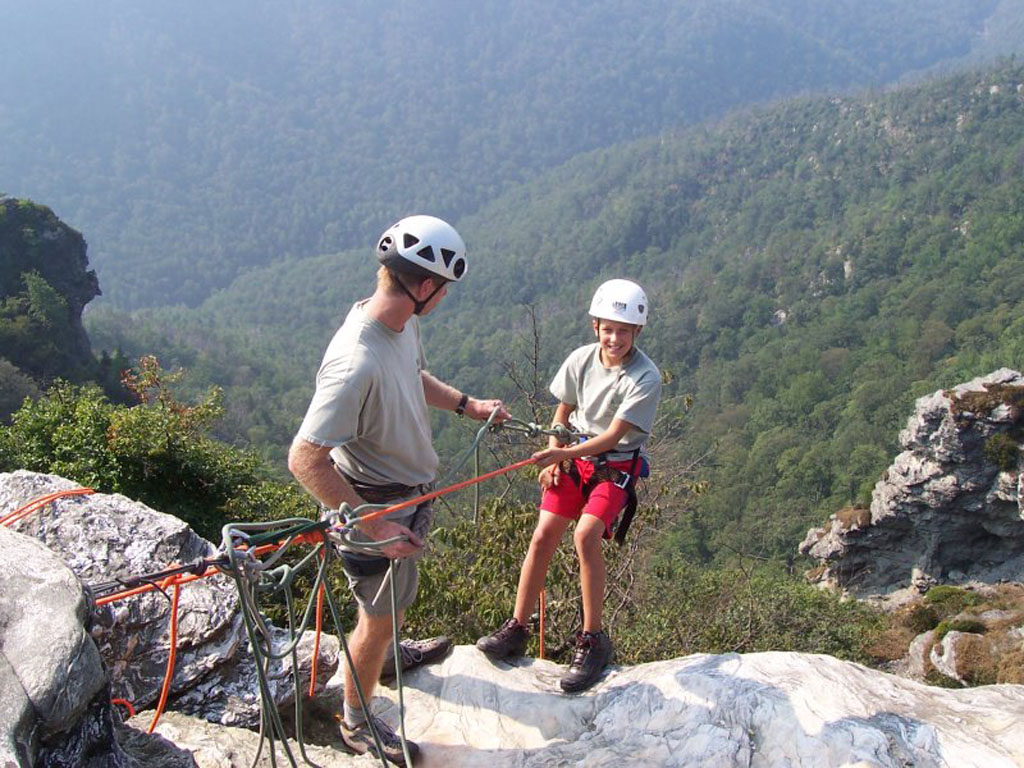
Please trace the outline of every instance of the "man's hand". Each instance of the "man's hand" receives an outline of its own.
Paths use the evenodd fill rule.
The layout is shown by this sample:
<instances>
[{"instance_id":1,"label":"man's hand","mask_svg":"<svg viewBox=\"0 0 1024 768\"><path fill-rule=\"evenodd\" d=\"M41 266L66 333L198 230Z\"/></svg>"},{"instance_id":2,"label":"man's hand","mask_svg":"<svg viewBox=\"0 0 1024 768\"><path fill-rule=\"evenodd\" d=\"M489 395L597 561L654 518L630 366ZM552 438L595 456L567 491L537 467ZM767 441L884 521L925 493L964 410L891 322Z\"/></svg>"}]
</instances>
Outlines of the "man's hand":
<instances>
[{"instance_id":1,"label":"man's hand","mask_svg":"<svg viewBox=\"0 0 1024 768\"><path fill-rule=\"evenodd\" d=\"M390 559L397 559L417 554L422 548L424 543L422 539L406 527L389 520L377 519L371 521L357 522L356 526L374 541L382 541L399 536L405 537L406 540L394 542L381 548L381 554Z\"/></svg>"},{"instance_id":2,"label":"man's hand","mask_svg":"<svg viewBox=\"0 0 1024 768\"><path fill-rule=\"evenodd\" d=\"M482 421L488 419L493 411L497 408L498 412L494 422L500 422L511 417L510 413L506 410L500 399L493 399L482 400L474 398L470 398L467 403L465 411L466 415L473 419Z\"/></svg>"}]
</instances>

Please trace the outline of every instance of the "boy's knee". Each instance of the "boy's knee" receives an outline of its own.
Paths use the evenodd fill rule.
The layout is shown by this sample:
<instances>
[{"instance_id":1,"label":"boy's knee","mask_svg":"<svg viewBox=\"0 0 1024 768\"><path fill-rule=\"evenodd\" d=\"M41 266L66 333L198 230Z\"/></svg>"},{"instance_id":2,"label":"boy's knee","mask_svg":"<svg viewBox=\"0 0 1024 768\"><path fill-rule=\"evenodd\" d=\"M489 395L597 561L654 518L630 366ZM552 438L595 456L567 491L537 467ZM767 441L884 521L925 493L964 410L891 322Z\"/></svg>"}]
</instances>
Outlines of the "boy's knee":
<instances>
[{"instance_id":1,"label":"boy's knee","mask_svg":"<svg viewBox=\"0 0 1024 768\"><path fill-rule=\"evenodd\" d=\"M537 548L547 549L553 546L557 546L565 529L542 522L537 525L534 531L531 541L531 545Z\"/></svg>"},{"instance_id":2,"label":"boy's knee","mask_svg":"<svg viewBox=\"0 0 1024 768\"><path fill-rule=\"evenodd\" d=\"M581 555L597 553L600 554L602 538L604 531L604 523L596 518L585 518L593 521L592 523L584 524L582 519L574 531L574 543L577 553Z\"/></svg>"}]
</instances>

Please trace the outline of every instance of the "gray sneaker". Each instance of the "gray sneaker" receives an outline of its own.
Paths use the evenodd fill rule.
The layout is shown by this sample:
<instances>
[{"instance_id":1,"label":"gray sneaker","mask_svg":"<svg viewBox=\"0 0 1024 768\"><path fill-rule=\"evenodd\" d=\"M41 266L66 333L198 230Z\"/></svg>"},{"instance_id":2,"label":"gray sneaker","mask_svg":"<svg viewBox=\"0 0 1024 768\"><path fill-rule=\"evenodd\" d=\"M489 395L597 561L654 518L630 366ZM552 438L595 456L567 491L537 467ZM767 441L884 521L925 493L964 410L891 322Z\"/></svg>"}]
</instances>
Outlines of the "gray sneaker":
<instances>
[{"instance_id":1,"label":"gray sneaker","mask_svg":"<svg viewBox=\"0 0 1024 768\"><path fill-rule=\"evenodd\" d=\"M529 636L529 629L514 618L510 618L499 629L484 637L479 638L476 644L477 648L492 658L501 659L512 656L521 656L525 653Z\"/></svg>"},{"instance_id":2,"label":"gray sneaker","mask_svg":"<svg viewBox=\"0 0 1024 768\"><path fill-rule=\"evenodd\" d=\"M354 727L349 727L342 718L340 726L341 737L344 744L350 751L356 754L363 754L368 752L379 759L380 757L370 724L371 720L382 745L385 759L398 766L407 766L400 736L380 718L371 715L366 722ZM418 745L411 741L406 741L411 760L415 762L419 752Z\"/></svg>"},{"instance_id":3,"label":"gray sneaker","mask_svg":"<svg viewBox=\"0 0 1024 768\"><path fill-rule=\"evenodd\" d=\"M452 650L452 641L446 635L422 640L402 640L399 645L401 662L401 670L403 674L407 671L418 666L435 662L445 657ZM384 663L380 677L381 682L390 682L396 678L395 667L395 658L393 653L389 653Z\"/></svg>"},{"instance_id":4,"label":"gray sneaker","mask_svg":"<svg viewBox=\"0 0 1024 768\"><path fill-rule=\"evenodd\" d=\"M596 633L584 632L577 633L575 648L569 670L559 683L565 693L576 693L581 692L592 686L598 680L607 664L611 661L614 653L611 641L605 632L601 631Z\"/></svg>"}]
</instances>

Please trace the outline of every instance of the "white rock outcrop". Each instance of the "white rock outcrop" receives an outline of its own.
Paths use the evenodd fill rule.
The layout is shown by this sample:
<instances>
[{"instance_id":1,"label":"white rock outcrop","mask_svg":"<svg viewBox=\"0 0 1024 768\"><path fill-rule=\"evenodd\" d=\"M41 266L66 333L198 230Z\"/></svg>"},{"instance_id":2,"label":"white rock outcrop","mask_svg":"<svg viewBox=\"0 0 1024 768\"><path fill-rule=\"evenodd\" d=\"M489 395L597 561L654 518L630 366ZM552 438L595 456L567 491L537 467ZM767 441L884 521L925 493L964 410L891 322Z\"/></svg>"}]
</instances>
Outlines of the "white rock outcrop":
<instances>
[{"instance_id":1,"label":"white rock outcrop","mask_svg":"<svg viewBox=\"0 0 1024 768\"><path fill-rule=\"evenodd\" d=\"M562 696L556 683L564 668L547 661L525 660L513 665L493 663L473 647L459 646L443 663L409 672L406 681L407 733L423 750L417 768L486 768L676 766L691 768L831 768L859 766L877 768L1008 768L1024 764L1024 686L1002 685L960 690L937 689L826 656L788 653L700 655L612 670L596 687L581 696ZM258 738L249 731L225 728L172 713L163 717L157 731L180 748L191 749L200 768L243 768L254 755ZM356 758L324 745L307 747L310 758L321 767L380 765L367 756ZM393 724L397 716L395 690L374 702Z\"/></svg>"}]
</instances>

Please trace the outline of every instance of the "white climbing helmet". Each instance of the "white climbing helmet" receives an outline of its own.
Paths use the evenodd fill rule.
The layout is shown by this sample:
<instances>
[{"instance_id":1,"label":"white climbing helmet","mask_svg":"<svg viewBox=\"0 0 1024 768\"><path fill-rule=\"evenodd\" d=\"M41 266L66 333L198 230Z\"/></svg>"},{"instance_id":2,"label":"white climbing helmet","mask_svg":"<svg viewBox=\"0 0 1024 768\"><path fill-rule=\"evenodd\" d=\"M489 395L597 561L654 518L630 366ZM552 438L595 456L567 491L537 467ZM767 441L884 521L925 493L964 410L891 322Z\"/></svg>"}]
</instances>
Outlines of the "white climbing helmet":
<instances>
[{"instance_id":1,"label":"white climbing helmet","mask_svg":"<svg viewBox=\"0 0 1024 768\"><path fill-rule=\"evenodd\" d=\"M648 302L645 292L637 283L624 279L612 279L600 285L594 294L589 313L594 318L618 321L640 326L646 325L648 313Z\"/></svg>"},{"instance_id":2,"label":"white climbing helmet","mask_svg":"<svg viewBox=\"0 0 1024 768\"><path fill-rule=\"evenodd\" d=\"M439 276L449 281L460 281L465 274L467 266L466 247L462 238L452 226L438 218L426 215L414 215L402 219L385 231L377 242L377 258L382 264L395 271L424 276Z\"/></svg>"}]
</instances>

